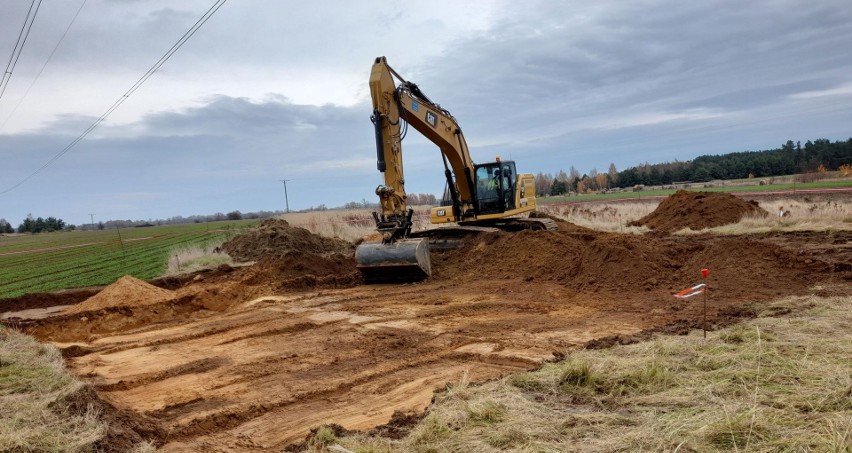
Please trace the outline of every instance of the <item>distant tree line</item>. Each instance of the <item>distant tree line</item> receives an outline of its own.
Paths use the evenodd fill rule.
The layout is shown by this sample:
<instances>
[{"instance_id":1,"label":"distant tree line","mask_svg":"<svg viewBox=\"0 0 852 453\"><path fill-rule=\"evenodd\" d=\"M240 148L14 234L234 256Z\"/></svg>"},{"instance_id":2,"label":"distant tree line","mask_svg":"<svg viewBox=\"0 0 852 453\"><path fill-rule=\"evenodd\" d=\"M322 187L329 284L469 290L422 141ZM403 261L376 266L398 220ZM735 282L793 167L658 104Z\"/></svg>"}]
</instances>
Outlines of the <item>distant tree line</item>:
<instances>
[{"instance_id":1,"label":"distant tree line","mask_svg":"<svg viewBox=\"0 0 852 453\"><path fill-rule=\"evenodd\" d=\"M75 225L68 225L61 219L53 217L44 218L40 217L34 219L32 215L28 215L21 224L17 228L17 233L35 233L50 232L75 229ZM13 232L9 224L3 220L5 224L0 226L4 233L9 233Z\"/></svg>"},{"instance_id":2,"label":"distant tree line","mask_svg":"<svg viewBox=\"0 0 852 453\"><path fill-rule=\"evenodd\" d=\"M542 173L538 173L534 179L536 193L538 196L549 195L561 195L574 192L584 193L590 191L599 191L614 187L618 177L618 173L614 163L611 163L607 172L603 173L594 168L587 173L581 175L575 167L571 166L567 174L562 169L555 175Z\"/></svg>"},{"instance_id":3,"label":"distant tree line","mask_svg":"<svg viewBox=\"0 0 852 453\"><path fill-rule=\"evenodd\" d=\"M641 164L619 172L612 163L605 174L594 169L582 175L572 166L569 172L560 171L555 174L538 173L535 177L536 194L541 195L559 195L571 192L582 192L619 188L627 188L637 185L665 185L677 182L703 182L719 179L761 178L794 174L841 170L852 163L852 138L845 141L832 141L825 139L809 140L804 144L789 140L778 149L738 152L720 155L702 155L691 161L678 161L653 164Z\"/></svg>"},{"instance_id":4,"label":"distant tree line","mask_svg":"<svg viewBox=\"0 0 852 453\"><path fill-rule=\"evenodd\" d=\"M9 222L2 218L0 218L0 234L10 234L15 232L15 230Z\"/></svg>"},{"instance_id":5,"label":"distant tree line","mask_svg":"<svg viewBox=\"0 0 852 453\"><path fill-rule=\"evenodd\" d=\"M81 224L76 226L67 224L60 219L49 217L45 219L40 217L35 219L30 215L20 225L16 230L4 219L0 218L0 234L23 233L36 233L78 229L83 230L100 230L120 228L137 228L164 225L226 221L249 220L271 218L285 213L281 210L271 211L259 211L244 213L238 210L234 210L227 213L220 212L209 215L175 216L165 219L131 220L112 220ZM415 193L408 196L409 205L436 205L436 195L421 193ZM379 203L363 200L359 202L348 202L343 207L331 209L375 209L379 207ZM298 212L311 211L324 211L330 209L323 204L318 206L313 206Z\"/></svg>"},{"instance_id":6,"label":"distant tree line","mask_svg":"<svg viewBox=\"0 0 852 453\"><path fill-rule=\"evenodd\" d=\"M94 228L98 230L120 228L143 227L152 226L210 222L232 220L249 220L270 218L282 214L284 211L260 211L245 213L236 210L226 213L219 212L214 214L208 215L176 216L165 219L131 220L112 220L94 223ZM77 226L83 230L92 230L93 226L90 222Z\"/></svg>"},{"instance_id":7,"label":"distant tree line","mask_svg":"<svg viewBox=\"0 0 852 453\"><path fill-rule=\"evenodd\" d=\"M801 142L787 141L782 147L770 150L738 152L721 155L702 155L690 162L678 162L639 166L628 169L618 174L618 187L627 187L637 184L659 185L682 181L704 182L716 179L735 179L752 177L759 178L811 172L822 170L837 170L844 164L852 163L852 138L845 141L832 142L826 139L809 140L802 146Z\"/></svg>"}]
</instances>

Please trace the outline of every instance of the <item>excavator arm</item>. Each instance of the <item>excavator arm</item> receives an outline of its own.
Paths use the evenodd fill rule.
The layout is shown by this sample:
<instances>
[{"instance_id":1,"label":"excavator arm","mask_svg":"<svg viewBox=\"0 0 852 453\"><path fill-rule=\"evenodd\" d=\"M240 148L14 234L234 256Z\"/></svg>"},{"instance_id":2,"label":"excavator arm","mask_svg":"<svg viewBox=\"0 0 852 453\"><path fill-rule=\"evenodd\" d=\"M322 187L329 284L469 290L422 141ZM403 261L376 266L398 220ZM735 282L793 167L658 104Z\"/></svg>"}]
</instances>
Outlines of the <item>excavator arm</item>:
<instances>
[{"instance_id":1,"label":"excavator arm","mask_svg":"<svg viewBox=\"0 0 852 453\"><path fill-rule=\"evenodd\" d=\"M406 202L405 182L403 170L402 141L410 125L440 148L445 168L445 175L453 205L453 216L457 222L473 217L476 193L473 189L473 165L463 133L454 117L447 111L431 101L415 84L405 80L388 65L385 57L379 57L374 62L370 78L370 88L374 110L371 118L375 128L378 170L384 174L384 184L375 189L381 203L381 216L377 215L378 229L386 233L386 242L407 236L411 227L411 211Z\"/></svg>"},{"instance_id":2,"label":"excavator arm","mask_svg":"<svg viewBox=\"0 0 852 453\"><path fill-rule=\"evenodd\" d=\"M542 221L533 219L516 219L511 217L533 210L535 205L533 175L516 175L514 162L498 160L475 165L472 161L462 130L453 116L445 109L430 100L417 85L404 79L390 67L383 56L373 62L369 83L373 107L371 118L375 129L378 170L383 173L384 182L375 189L380 199L381 211L374 213L377 229L383 236L381 243L363 243L356 248L357 265L367 281L410 281L428 277L431 273L428 240L411 238L413 210L408 206L405 185L402 142L410 125L439 148L444 165L446 182L452 205L432 208L431 223L457 223L460 229L481 231L483 227L496 227L509 230L545 228Z\"/></svg>"}]
</instances>

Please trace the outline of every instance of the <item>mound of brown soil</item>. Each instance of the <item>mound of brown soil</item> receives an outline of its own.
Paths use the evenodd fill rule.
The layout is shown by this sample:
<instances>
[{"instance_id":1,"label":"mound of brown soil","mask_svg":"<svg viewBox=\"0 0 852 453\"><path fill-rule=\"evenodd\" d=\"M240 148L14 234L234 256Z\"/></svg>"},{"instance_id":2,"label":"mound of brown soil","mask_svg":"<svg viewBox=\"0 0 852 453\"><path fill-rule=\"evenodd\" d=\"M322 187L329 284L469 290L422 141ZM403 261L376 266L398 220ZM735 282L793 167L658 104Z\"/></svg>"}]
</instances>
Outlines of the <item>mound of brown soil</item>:
<instances>
[{"instance_id":1,"label":"mound of brown soil","mask_svg":"<svg viewBox=\"0 0 852 453\"><path fill-rule=\"evenodd\" d=\"M291 226L287 221L279 219L269 219L262 222L259 227L239 235L222 245L222 249L237 261L258 261L264 258L270 258L281 257L290 252L319 255L341 254L348 255L354 253L354 245L349 242L340 239L323 237L312 233L304 228Z\"/></svg>"},{"instance_id":2,"label":"mound of brown soil","mask_svg":"<svg viewBox=\"0 0 852 453\"><path fill-rule=\"evenodd\" d=\"M629 223L630 226L646 226L656 231L665 232L672 232L687 228L694 230L715 227L738 222L746 215L769 215L754 201L747 201L727 193L709 192L696 192L681 190L665 199L655 210L643 218Z\"/></svg>"},{"instance_id":3,"label":"mound of brown soil","mask_svg":"<svg viewBox=\"0 0 852 453\"><path fill-rule=\"evenodd\" d=\"M154 286L131 276L124 276L95 295L76 305L66 310L65 314L73 314L100 310L105 308L120 307L136 307L161 303L173 300L175 296L174 292Z\"/></svg>"},{"instance_id":4,"label":"mound of brown soil","mask_svg":"<svg viewBox=\"0 0 852 453\"><path fill-rule=\"evenodd\" d=\"M248 285L270 284L277 289L303 289L321 286L350 286L361 282L362 280L355 266L356 262L352 255L334 254L323 256L307 253L301 253L290 251L281 256L263 258L246 272L247 276L242 279L242 283Z\"/></svg>"},{"instance_id":5,"label":"mound of brown soil","mask_svg":"<svg viewBox=\"0 0 852 453\"><path fill-rule=\"evenodd\" d=\"M739 237L704 238L700 241L682 237L654 237L638 235L607 233L561 228L557 231L483 234L472 239L461 249L432 253L434 279L461 282L470 280L519 279L527 282L555 281L577 291L622 293L629 298L635 292L668 290L673 292L700 281L699 270L706 267L711 270L714 285L732 295L795 293L812 281L815 272L830 272L830 266L824 262L797 255L785 248L757 240Z\"/></svg>"}]
</instances>

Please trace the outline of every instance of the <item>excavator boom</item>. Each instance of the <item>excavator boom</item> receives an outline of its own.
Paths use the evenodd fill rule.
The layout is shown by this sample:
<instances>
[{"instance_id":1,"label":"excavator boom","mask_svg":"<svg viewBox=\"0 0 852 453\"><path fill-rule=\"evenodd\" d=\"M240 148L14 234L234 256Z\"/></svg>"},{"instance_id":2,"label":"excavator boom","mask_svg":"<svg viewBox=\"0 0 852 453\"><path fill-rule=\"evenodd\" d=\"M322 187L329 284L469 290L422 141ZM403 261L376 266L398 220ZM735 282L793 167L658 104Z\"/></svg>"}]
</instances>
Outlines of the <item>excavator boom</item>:
<instances>
[{"instance_id":1,"label":"excavator boom","mask_svg":"<svg viewBox=\"0 0 852 453\"><path fill-rule=\"evenodd\" d=\"M377 154L377 169L384 174L384 183L375 189L380 201L381 212L374 213L377 229L383 236L381 243L363 243L356 250L357 265L367 281L408 281L426 278L431 275L428 239L411 239L413 211L407 204L403 166L402 142L410 126L436 145L441 153L450 205L432 209L431 222L487 226L513 225L511 227L534 228L540 225L529 219L509 219L535 208L533 175L516 175L514 161L499 161L477 165L472 161L462 129L450 113L427 97L417 85L404 79L388 65L385 57L377 57L372 67L369 83L373 107L371 118L374 125Z\"/></svg>"},{"instance_id":2,"label":"excavator boom","mask_svg":"<svg viewBox=\"0 0 852 453\"><path fill-rule=\"evenodd\" d=\"M385 57L378 57L372 67L369 83L373 107L371 119L374 125L377 154L377 169L384 174L384 184L377 187L376 192L380 199L381 213L374 213L378 231L384 235L381 243L363 243L356 250L357 266L367 282L404 281L423 280L431 275L431 265L429 259L429 244L427 239L408 239L413 223L413 210L407 205L402 152L402 140L409 124L418 125L417 117L421 100L417 100L404 93L412 91L419 92L418 88L402 79L387 63Z\"/></svg>"}]
</instances>

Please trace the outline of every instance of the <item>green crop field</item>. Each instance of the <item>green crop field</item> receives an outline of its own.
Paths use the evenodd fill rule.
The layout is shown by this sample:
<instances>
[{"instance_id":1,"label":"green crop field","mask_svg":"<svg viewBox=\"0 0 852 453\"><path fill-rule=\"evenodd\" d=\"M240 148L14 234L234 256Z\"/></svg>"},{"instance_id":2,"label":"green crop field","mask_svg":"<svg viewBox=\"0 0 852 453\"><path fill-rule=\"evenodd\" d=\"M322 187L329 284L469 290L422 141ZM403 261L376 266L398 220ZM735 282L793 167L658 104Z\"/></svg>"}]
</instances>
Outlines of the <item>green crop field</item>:
<instances>
[{"instance_id":1,"label":"green crop field","mask_svg":"<svg viewBox=\"0 0 852 453\"><path fill-rule=\"evenodd\" d=\"M91 231L62 232L5 236L0 236L0 298L13 297L28 293L52 291L60 289L110 284L125 274L146 280L162 275L165 271L171 250L181 247L204 244L227 239L242 229L255 225L257 221L231 221Z\"/></svg>"},{"instance_id":2,"label":"green crop field","mask_svg":"<svg viewBox=\"0 0 852 453\"><path fill-rule=\"evenodd\" d=\"M788 191L814 189L841 188L852 187L852 179L837 181L822 181L807 183L772 184L761 186L757 185L743 186L729 186L705 188L701 187L693 187L686 190L716 192L759 192ZM659 196L669 196L677 191L672 189L665 190L645 190L637 192L626 192L603 194L584 194L573 196L556 196L537 198L538 203L544 204L574 202L597 201L631 198L641 198Z\"/></svg>"}]
</instances>

